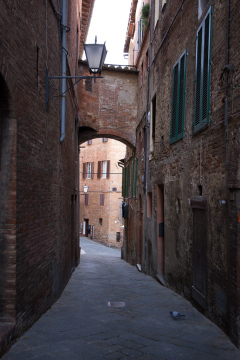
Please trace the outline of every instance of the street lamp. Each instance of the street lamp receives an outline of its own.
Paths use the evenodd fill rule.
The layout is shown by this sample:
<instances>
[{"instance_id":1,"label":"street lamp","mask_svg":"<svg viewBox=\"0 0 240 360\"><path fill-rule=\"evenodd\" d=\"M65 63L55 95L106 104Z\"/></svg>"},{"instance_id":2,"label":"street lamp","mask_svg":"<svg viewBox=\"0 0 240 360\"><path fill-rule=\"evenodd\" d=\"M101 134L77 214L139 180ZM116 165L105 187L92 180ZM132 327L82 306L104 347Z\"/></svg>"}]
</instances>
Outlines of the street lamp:
<instances>
[{"instance_id":1,"label":"street lamp","mask_svg":"<svg viewBox=\"0 0 240 360\"><path fill-rule=\"evenodd\" d=\"M98 73L101 74L102 69L107 53L105 43L103 44L97 44L97 41L95 37L95 44L85 44L83 43L87 61L88 66L90 74L94 73L94 75Z\"/></svg>"},{"instance_id":2,"label":"street lamp","mask_svg":"<svg viewBox=\"0 0 240 360\"><path fill-rule=\"evenodd\" d=\"M83 187L83 192L86 194L88 190L88 186L85 184Z\"/></svg>"},{"instance_id":3,"label":"street lamp","mask_svg":"<svg viewBox=\"0 0 240 360\"><path fill-rule=\"evenodd\" d=\"M94 82L97 78L102 78L102 76L100 76L96 77L96 74L101 74L102 69L107 53L105 42L104 44L97 44L96 39L95 37L95 44L84 44L84 51L85 49L87 63L90 74L93 74L93 76L64 76L66 75L60 76L48 76L48 67L46 70L46 110L48 110L49 94L49 79L74 79L78 80L73 84L73 86L79 81L83 79L94 78ZM63 96L71 87L70 88L66 90L60 95L58 96ZM64 69L62 74L66 74L66 69Z\"/></svg>"}]
</instances>

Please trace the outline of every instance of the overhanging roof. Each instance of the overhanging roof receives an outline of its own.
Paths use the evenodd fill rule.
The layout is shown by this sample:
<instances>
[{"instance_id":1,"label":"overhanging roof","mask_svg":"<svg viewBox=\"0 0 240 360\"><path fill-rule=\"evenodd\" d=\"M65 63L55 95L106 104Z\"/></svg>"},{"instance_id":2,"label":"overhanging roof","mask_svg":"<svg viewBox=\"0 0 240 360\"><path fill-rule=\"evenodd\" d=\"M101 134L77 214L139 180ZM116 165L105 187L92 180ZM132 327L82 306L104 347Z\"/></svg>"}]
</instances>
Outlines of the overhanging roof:
<instances>
[{"instance_id":1,"label":"overhanging roof","mask_svg":"<svg viewBox=\"0 0 240 360\"><path fill-rule=\"evenodd\" d=\"M132 0L132 1L129 18L128 25L125 42L124 49L124 53L128 53L129 49L129 47L130 41L133 36L135 28L135 20L136 10L138 2L138 0Z\"/></svg>"},{"instance_id":2,"label":"overhanging roof","mask_svg":"<svg viewBox=\"0 0 240 360\"><path fill-rule=\"evenodd\" d=\"M95 0L82 0L82 11L81 28L80 47L80 58L82 58L83 52L83 42L86 42L87 37L91 19L94 6Z\"/></svg>"}]
</instances>

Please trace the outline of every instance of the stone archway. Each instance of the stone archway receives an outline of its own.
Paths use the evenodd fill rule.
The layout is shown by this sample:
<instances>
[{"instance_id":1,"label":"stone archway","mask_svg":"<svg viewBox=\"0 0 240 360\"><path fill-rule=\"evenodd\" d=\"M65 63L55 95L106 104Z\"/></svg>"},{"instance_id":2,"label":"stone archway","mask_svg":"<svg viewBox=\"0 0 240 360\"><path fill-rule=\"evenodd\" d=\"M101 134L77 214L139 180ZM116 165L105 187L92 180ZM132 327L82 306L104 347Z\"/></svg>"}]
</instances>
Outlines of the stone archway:
<instances>
[{"instance_id":1,"label":"stone archway","mask_svg":"<svg viewBox=\"0 0 240 360\"><path fill-rule=\"evenodd\" d=\"M9 323L15 322L15 307L16 285L16 120L11 118L10 103L10 93L4 78L0 72L0 322Z\"/></svg>"}]
</instances>

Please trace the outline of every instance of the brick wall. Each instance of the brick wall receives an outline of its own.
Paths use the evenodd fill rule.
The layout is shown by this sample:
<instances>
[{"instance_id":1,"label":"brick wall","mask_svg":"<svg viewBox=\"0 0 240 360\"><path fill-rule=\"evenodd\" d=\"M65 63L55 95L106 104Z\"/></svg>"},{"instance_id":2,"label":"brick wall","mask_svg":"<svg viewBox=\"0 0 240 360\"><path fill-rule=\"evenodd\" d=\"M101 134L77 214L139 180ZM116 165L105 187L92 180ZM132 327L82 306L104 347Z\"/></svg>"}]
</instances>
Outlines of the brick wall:
<instances>
[{"instance_id":1,"label":"brick wall","mask_svg":"<svg viewBox=\"0 0 240 360\"><path fill-rule=\"evenodd\" d=\"M86 84L83 80L78 89L78 96L81 106L79 113L81 119L80 126L80 141L83 142L94 137L106 135L117 140L120 138L123 142L131 147L135 146L135 133L137 109L137 72L133 70L114 68L104 67L102 73L103 79L99 79L92 83L92 91L86 91ZM79 74L84 76L89 75L85 62L79 62Z\"/></svg>"},{"instance_id":2,"label":"brick wall","mask_svg":"<svg viewBox=\"0 0 240 360\"><path fill-rule=\"evenodd\" d=\"M225 115L225 104L227 81L227 72L224 68L227 62L228 14L228 3L220 1L209 1L203 15L198 19L198 4L186 0L180 9L181 1L173 1L169 0L160 12L159 21L153 30L151 76L149 103L156 97L156 129L154 139L152 135L152 116L149 131L149 144L143 153L141 139L146 122L147 94L147 73L144 77L144 63L149 45L143 40L141 50L138 55L137 66L139 70L138 91L138 126L136 130L137 146L136 154L139 158L138 179L138 200L146 198L146 184L148 193L152 198L152 216L147 218L147 210L142 202L145 217L142 241L143 250L141 259L145 271L155 277L159 272L158 208L164 206L164 269L163 280L165 284L203 308L206 315L230 335L235 344L239 344L239 292L238 239L239 185L239 87L234 87L239 81L239 49L237 42L239 7L236 0L231 3L230 63L232 67L229 73L228 107L227 122ZM195 99L196 35L210 5L213 5L212 26L210 98L210 113L209 124L196 134L193 130ZM173 83L173 70L176 63L187 48L185 114L183 139L170 144ZM196 263L194 259L196 248L196 231L193 231L196 218L195 205L202 209L202 219L206 218L204 234L201 240L207 243L203 257L206 264L207 273L201 275L205 280L206 291L204 300L197 299L193 292L192 287L196 270ZM130 234L129 239L132 243L129 247L136 250L128 252L128 261L136 264L139 255L138 229L134 235ZM130 213L128 224L135 224L140 212ZM158 204L157 191L159 186L163 189L163 204ZM149 160L148 173L144 175L146 154ZM128 151L127 160L131 161L132 151ZM149 155L151 150L155 155Z\"/></svg>"},{"instance_id":3,"label":"brick wall","mask_svg":"<svg viewBox=\"0 0 240 360\"><path fill-rule=\"evenodd\" d=\"M66 94L66 130L65 139L60 145L60 119L61 99L51 95L59 95L61 91L60 80L49 80L50 92L48 112L45 107L45 96L46 66L50 76L61 75L61 55L60 20L58 13L62 13L57 1L42 1L36 7L33 3L4 0L1 5L0 26L0 40L1 44L0 55L0 138L1 158L0 181L0 257L0 319L1 323L0 344L0 354L4 352L10 341L16 338L32 324L60 295L79 259L78 199L78 107L74 90ZM81 34L80 27L81 1L73 0L68 2L68 20L72 30L67 33L68 63L68 74L75 75L79 50L77 44ZM54 93L53 84L58 88Z\"/></svg>"}]
</instances>

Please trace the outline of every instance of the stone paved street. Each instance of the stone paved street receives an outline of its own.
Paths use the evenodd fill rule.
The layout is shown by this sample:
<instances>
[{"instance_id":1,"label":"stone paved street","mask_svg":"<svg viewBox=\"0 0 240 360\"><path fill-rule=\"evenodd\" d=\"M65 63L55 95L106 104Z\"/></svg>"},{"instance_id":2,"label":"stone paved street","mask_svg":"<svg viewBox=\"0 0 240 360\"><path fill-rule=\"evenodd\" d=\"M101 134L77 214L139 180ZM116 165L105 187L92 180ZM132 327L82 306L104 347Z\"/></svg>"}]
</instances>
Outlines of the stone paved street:
<instances>
[{"instance_id":1,"label":"stone paved street","mask_svg":"<svg viewBox=\"0 0 240 360\"><path fill-rule=\"evenodd\" d=\"M62 296L46 314L27 332L22 336L9 352L2 357L3 360L26 360L30 359L43 360L119 359L166 360L240 360L240 353L230 341L227 336L212 323L202 315L188 302L170 290L162 286L152 278L141 273L134 267L120 259L120 250L112 249L105 247L87 239L81 238L82 251L80 265L73 275ZM185 314L185 318L174 321L169 312L174 309Z\"/></svg>"}]
</instances>

